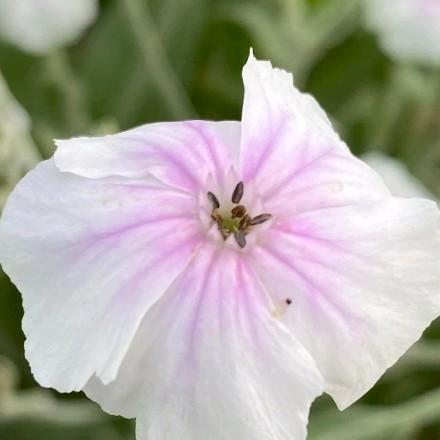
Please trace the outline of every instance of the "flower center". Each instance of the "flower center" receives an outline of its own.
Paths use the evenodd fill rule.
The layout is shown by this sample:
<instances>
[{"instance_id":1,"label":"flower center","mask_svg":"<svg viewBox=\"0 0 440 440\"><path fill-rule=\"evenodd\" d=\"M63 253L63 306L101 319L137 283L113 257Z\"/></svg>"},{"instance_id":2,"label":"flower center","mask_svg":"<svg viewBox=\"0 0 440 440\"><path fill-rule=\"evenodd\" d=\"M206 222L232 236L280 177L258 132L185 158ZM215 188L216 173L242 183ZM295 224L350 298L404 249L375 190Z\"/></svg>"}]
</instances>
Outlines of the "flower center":
<instances>
[{"instance_id":1,"label":"flower center","mask_svg":"<svg viewBox=\"0 0 440 440\"><path fill-rule=\"evenodd\" d=\"M233 234L238 245L243 249L246 245L246 235L256 226L265 222L273 216L267 213L261 214L254 217L248 214L245 206L240 204L244 193L244 186L243 182L239 182L236 186L232 194L231 199L233 206L230 210L225 212L221 210L221 207L218 199L212 192L208 192L207 196L212 206L211 220L216 223L219 231L225 241L231 234Z\"/></svg>"}]
</instances>

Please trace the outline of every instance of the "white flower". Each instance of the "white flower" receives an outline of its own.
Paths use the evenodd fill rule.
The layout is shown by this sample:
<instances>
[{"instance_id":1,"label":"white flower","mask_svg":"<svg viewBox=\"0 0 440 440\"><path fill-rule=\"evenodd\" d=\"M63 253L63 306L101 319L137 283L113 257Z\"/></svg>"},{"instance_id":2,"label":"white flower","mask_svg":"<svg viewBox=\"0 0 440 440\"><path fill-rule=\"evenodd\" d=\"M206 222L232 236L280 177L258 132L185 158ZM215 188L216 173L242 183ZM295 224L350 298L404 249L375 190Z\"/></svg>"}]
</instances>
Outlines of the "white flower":
<instances>
[{"instance_id":1,"label":"white flower","mask_svg":"<svg viewBox=\"0 0 440 440\"><path fill-rule=\"evenodd\" d=\"M414 62L423 64L440 66L440 1L436 0L364 0L367 25L370 29L378 34L381 46L386 53L395 60Z\"/></svg>"},{"instance_id":2,"label":"white flower","mask_svg":"<svg viewBox=\"0 0 440 440\"><path fill-rule=\"evenodd\" d=\"M41 54L73 42L80 37L81 33L95 20L98 12L98 0L0 0L0 37L23 50L36 54Z\"/></svg>"},{"instance_id":3,"label":"white flower","mask_svg":"<svg viewBox=\"0 0 440 440\"><path fill-rule=\"evenodd\" d=\"M137 419L138 440L304 440L310 404L323 390L331 395L342 410L361 397L416 340L440 311L438 262L440 258L440 213L434 203L424 199L395 199L375 172L349 152L314 99L294 88L291 75L251 56L243 70L245 93L242 122L189 121L151 124L111 136L58 141L55 156L30 172L11 194L0 223L0 262L23 295L27 358L38 383L65 392L81 389L110 413Z\"/></svg>"},{"instance_id":4,"label":"white flower","mask_svg":"<svg viewBox=\"0 0 440 440\"><path fill-rule=\"evenodd\" d=\"M422 197L434 200L435 196L427 189L421 181L411 174L405 164L396 159L379 152L368 152L361 157L364 161L374 169L382 178L394 196L399 197Z\"/></svg>"},{"instance_id":5,"label":"white flower","mask_svg":"<svg viewBox=\"0 0 440 440\"><path fill-rule=\"evenodd\" d=\"M0 72L0 212L9 193L20 178L41 159L33 142L30 136L30 121L28 115L15 99L10 92Z\"/></svg>"}]
</instances>

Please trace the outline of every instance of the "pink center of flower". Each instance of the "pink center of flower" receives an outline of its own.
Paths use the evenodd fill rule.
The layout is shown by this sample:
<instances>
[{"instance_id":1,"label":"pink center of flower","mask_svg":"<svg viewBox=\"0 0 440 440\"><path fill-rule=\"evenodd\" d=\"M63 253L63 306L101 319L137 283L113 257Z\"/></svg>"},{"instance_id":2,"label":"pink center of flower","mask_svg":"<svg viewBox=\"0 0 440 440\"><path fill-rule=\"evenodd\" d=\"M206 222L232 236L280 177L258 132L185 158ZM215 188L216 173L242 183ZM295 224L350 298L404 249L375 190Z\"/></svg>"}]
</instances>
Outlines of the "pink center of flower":
<instances>
[{"instance_id":1,"label":"pink center of flower","mask_svg":"<svg viewBox=\"0 0 440 440\"><path fill-rule=\"evenodd\" d=\"M245 206L240 203L243 197L244 191L244 186L243 182L239 182L236 186L232 194L231 199L233 206L230 210L225 212L221 210L220 202L216 196L211 192L206 193L212 206L212 211L210 217L212 221L216 223L219 231L225 241L232 233L238 245L243 249L246 245L246 235L256 226L265 222L273 216L267 213L260 214L254 217L249 215Z\"/></svg>"}]
</instances>

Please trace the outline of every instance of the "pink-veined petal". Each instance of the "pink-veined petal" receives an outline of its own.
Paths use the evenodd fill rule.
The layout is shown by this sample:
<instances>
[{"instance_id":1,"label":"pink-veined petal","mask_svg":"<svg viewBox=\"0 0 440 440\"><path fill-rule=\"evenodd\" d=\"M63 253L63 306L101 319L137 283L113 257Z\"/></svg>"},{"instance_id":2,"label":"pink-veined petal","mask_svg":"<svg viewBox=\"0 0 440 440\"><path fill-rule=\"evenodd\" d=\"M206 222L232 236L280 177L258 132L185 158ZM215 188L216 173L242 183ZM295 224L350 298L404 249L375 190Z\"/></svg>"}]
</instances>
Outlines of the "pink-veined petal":
<instances>
[{"instance_id":1,"label":"pink-veined petal","mask_svg":"<svg viewBox=\"0 0 440 440\"><path fill-rule=\"evenodd\" d=\"M0 263L23 295L24 315L23 327L26 335L26 355L35 376L40 384L63 391L80 390L94 373L105 383L113 379L144 314L166 290L188 262L197 246L200 230L196 209L197 203L195 198L166 186L151 177L136 180L118 177L91 180L68 173L61 173L51 160L42 163L19 183L7 202L0 225Z\"/></svg>"},{"instance_id":2,"label":"pink-veined petal","mask_svg":"<svg viewBox=\"0 0 440 440\"><path fill-rule=\"evenodd\" d=\"M438 259L440 255L438 239L438 213L433 203L421 201L408 202L391 199L389 191L376 173L352 155L336 134L317 103L294 88L291 75L279 69L273 69L270 63L257 61L251 56L243 72L246 92L243 113L240 165L242 180L253 181L261 196L266 210L274 215L274 227L261 236L253 255L253 261L268 290L272 291L274 315L285 321L314 357L325 378L327 391L331 393L341 408L349 405L371 387L380 376L421 334L423 330L439 313L439 294Z\"/></svg>"},{"instance_id":3,"label":"pink-veined petal","mask_svg":"<svg viewBox=\"0 0 440 440\"><path fill-rule=\"evenodd\" d=\"M274 215L287 210L297 212L323 205L336 206L386 196L388 192L379 176L361 161L354 158L345 144L341 141L318 103L309 95L300 93L294 86L292 75L282 70L273 68L269 61L258 61L251 55L243 71L245 90L242 123L242 137L240 157L240 176L245 181L253 181L264 202L265 208Z\"/></svg>"},{"instance_id":4,"label":"pink-veined petal","mask_svg":"<svg viewBox=\"0 0 440 440\"><path fill-rule=\"evenodd\" d=\"M220 249L207 243L202 246L193 261L160 301L147 313L115 381L105 386L97 379L92 379L85 390L89 397L97 401L108 412L137 418L137 440L191 440L198 439L221 440L229 439L252 440L262 439L299 440L305 439L308 413L311 402L322 390L322 380L311 357L283 325L271 316L264 293L252 270L240 254L226 248Z\"/></svg>"},{"instance_id":5,"label":"pink-veined petal","mask_svg":"<svg viewBox=\"0 0 440 440\"><path fill-rule=\"evenodd\" d=\"M279 156L283 155L286 160L290 152L280 147L290 147L286 145L280 145L279 138L288 129L295 131L297 138L312 128L316 139L322 138L339 141L325 113L312 96L300 92L293 86L293 75L279 68L273 68L271 62L257 60L252 53L243 69L243 79L245 90L242 118L242 138L240 160L241 172L245 180L250 180L256 176L267 171L268 163L277 160L280 165ZM343 143L339 142L336 146L343 150L347 149ZM289 162L283 162L283 168L289 168ZM294 139L291 139L291 149L295 147Z\"/></svg>"},{"instance_id":6,"label":"pink-veined petal","mask_svg":"<svg viewBox=\"0 0 440 440\"><path fill-rule=\"evenodd\" d=\"M252 257L263 283L271 293L281 322L285 323L313 356L326 381L326 391L331 394L342 410L362 396L379 378L421 336L423 331L440 313L440 216L435 203L420 199L400 199L388 197L380 202L361 204L346 207L318 210L298 215L289 221L281 222L265 235L264 242L253 250ZM281 306L287 297L293 301L288 308Z\"/></svg>"},{"instance_id":7,"label":"pink-veined petal","mask_svg":"<svg viewBox=\"0 0 440 440\"><path fill-rule=\"evenodd\" d=\"M220 122L198 121L187 121L149 124L117 134L100 137L84 137L56 141L58 148L55 154L55 162L59 169L90 178L101 178L115 175L136 178L152 175L165 183L192 193L198 192L205 183L209 174L219 183L223 183L225 172L236 162L240 143L240 123L229 121Z\"/></svg>"}]
</instances>

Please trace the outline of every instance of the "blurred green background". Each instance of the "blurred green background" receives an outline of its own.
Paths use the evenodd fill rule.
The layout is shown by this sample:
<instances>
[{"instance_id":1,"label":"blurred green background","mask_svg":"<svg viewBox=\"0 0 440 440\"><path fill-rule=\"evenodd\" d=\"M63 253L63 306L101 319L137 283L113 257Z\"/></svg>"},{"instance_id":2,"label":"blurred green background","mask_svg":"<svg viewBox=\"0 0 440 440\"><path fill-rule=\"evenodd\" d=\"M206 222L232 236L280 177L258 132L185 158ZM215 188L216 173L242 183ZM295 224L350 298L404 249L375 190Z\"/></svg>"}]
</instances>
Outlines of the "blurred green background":
<instances>
[{"instance_id":1,"label":"blurred green background","mask_svg":"<svg viewBox=\"0 0 440 440\"><path fill-rule=\"evenodd\" d=\"M53 153L53 138L114 132L147 122L199 117L203 119L240 119L243 92L241 70L252 45L257 55L293 72L298 86L314 95L329 114L341 135L357 155L376 149L400 160L428 187L434 197L440 194L440 71L432 68L401 64L392 61L381 52L376 37L364 28L359 0L102 0L98 19L75 45L36 58L0 42L0 68L5 81L0 90L7 86L30 117L6 109L7 91L0 92L0 205L18 179L39 160ZM341 414L327 396L320 398L313 406L309 427L311 440L440 440L440 325L438 321L397 365L387 372L378 385L349 410ZM57 439L124 440L133 438L133 422L107 416L81 394L67 396L39 388L33 380L23 355L22 312L20 294L0 271L0 440L48 440Z\"/></svg>"}]
</instances>

